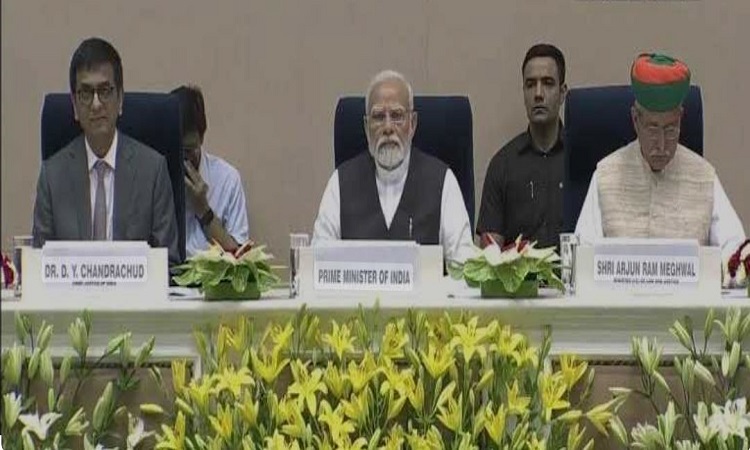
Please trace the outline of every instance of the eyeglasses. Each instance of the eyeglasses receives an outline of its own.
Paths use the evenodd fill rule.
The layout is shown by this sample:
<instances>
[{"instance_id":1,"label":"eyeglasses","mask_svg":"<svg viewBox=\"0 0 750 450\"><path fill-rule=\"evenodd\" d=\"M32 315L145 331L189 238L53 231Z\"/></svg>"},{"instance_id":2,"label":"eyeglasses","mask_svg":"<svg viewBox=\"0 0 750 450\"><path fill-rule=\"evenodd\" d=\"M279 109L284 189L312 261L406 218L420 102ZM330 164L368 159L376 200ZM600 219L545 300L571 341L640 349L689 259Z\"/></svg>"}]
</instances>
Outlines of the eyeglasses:
<instances>
[{"instance_id":1,"label":"eyeglasses","mask_svg":"<svg viewBox=\"0 0 750 450\"><path fill-rule=\"evenodd\" d=\"M86 105L91 105L95 94L97 95L100 102L105 104L114 98L115 87L109 84L105 84L94 88L87 86L78 89L76 92L77 99L82 103Z\"/></svg>"},{"instance_id":2,"label":"eyeglasses","mask_svg":"<svg viewBox=\"0 0 750 450\"><path fill-rule=\"evenodd\" d=\"M653 141L658 141L661 136L663 136L665 141L674 141L679 138L680 130L680 126L668 126L663 128L658 126L648 126L643 128L647 138Z\"/></svg>"},{"instance_id":3,"label":"eyeglasses","mask_svg":"<svg viewBox=\"0 0 750 450\"><path fill-rule=\"evenodd\" d=\"M376 127L384 126L389 117L391 123L399 126L404 124L408 116L411 111L403 109L390 110L392 111L382 110L373 110L368 117L371 124Z\"/></svg>"}]
</instances>

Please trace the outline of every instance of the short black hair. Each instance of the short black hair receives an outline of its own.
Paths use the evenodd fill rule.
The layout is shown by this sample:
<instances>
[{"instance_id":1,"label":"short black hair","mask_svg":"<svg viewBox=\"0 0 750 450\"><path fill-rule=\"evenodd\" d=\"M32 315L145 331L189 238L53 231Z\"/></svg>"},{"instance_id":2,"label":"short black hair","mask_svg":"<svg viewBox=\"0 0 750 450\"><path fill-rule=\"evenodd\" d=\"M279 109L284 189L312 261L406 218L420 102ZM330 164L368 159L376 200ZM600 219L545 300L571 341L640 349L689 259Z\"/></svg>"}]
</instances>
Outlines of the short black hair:
<instances>
[{"instance_id":1,"label":"short black hair","mask_svg":"<svg viewBox=\"0 0 750 450\"><path fill-rule=\"evenodd\" d=\"M85 39L75 51L71 59L69 73L70 91L75 94L77 74L80 70L90 70L104 64L111 64L114 72L114 76L116 87L119 93L123 91L123 72L121 59L117 51L110 43L103 39L96 37Z\"/></svg>"},{"instance_id":2,"label":"short black hair","mask_svg":"<svg viewBox=\"0 0 750 450\"><path fill-rule=\"evenodd\" d=\"M183 85L170 92L177 96L179 102L183 134L187 132L198 132L201 138L203 138L207 129L207 122L205 112L205 107L204 98L200 89L196 87Z\"/></svg>"},{"instance_id":3,"label":"short black hair","mask_svg":"<svg viewBox=\"0 0 750 450\"><path fill-rule=\"evenodd\" d=\"M523 74L526 65L531 59L541 57L548 57L555 60L557 66L560 85L564 84L565 82L566 69L564 56L560 50L555 45L544 43L533 45L526 53L521 69Z\"/></svg>"}]
</instances>

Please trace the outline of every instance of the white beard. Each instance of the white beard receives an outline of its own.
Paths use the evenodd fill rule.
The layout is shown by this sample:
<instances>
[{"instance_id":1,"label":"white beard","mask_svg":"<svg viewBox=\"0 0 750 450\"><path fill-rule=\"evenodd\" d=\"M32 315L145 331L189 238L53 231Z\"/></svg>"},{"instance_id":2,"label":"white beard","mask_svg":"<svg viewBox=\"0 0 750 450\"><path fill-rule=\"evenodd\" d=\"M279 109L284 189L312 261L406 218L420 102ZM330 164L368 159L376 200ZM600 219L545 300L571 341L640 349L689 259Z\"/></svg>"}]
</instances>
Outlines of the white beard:
<instances>
[{"instance_id":1,"label":"white beard","mask_svg":"<svg viewBox=\"0 0 750 450\"><path fill-rule=\"evenodd\" d=\"M391 171L396 169L402 164L409 149L409 146L405 146L399 141L381 137L375 145L371 144L369 150L374 159L379 167L387 171Z\"/></svg>"}]
</instances>

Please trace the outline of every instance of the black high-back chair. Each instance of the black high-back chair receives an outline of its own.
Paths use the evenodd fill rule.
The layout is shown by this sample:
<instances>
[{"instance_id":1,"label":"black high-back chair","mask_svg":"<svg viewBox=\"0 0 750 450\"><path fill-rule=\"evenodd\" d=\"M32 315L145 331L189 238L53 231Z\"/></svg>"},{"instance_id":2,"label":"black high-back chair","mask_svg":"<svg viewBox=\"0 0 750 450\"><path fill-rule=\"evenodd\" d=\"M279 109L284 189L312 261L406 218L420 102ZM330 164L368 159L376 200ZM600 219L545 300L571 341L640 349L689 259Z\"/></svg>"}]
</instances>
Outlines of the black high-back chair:
<instances>
[{"instance_id":1,"label":"black high-back chair","mask_svg":"<svg viewBox=\"0 0 750 450\"><path fill-rule=\"evenodd\" d=\"M571 89L568 93L565 106L566 176L564 186L564 230L570 232L574 231L593 174L599 161L614 151L632 141L636 138L630 111L634 101L634 95L629 85L616 86L592 87ZM684 109L679 142L686 147L701 155L703 154L703 123L702 104L700 88L692 85L683 104Z\"/></svg>"},{"instance_id":2,"label":"black high-back chair","mask_svg":"<svg viewBox=\"0 0 750 450\"><path fill-rule=\"evenodd\" d=\"M178 100L174 95L162 93L125 92L123 100L123 110L117 124L119 130L159 152L166 158L174 197L175 212L178 228L178 245L180 261L185 259L185 201L184 172L181 139L181 126ZM70 93L50 93L45 96L41 120L41 152L43 160L47 159L83 132L75 119Z\"/></svg>"},{"instance_id":3,"label":"black high-back chair","mask_svg":"<svg viewBox=\"0 0 750 450\"><path fill-rule=\"evenodd\" d=\"M439 159L448 165L455 175L460 186L472 229L474 222L474 185L472 113L469 99L464 96L414 96L414 108L418 113L418 124L413 141L413 146ZM335 167L368 149L364 126L365 106L365 97L342 97L337 103L334 126L334 141Z\"/></svg>"}]
</instances>

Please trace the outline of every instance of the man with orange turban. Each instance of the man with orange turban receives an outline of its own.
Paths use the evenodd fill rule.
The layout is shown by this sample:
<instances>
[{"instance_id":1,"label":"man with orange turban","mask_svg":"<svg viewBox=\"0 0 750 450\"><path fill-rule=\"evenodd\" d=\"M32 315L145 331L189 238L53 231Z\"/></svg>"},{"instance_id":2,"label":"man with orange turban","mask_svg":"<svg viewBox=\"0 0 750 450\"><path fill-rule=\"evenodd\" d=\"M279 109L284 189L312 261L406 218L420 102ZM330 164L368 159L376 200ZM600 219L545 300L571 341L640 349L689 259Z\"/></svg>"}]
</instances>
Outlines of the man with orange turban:
<instances>
[{"instance_id":1,"label":"man with orange turban","mask_svg":"<svg viewBox=\"0 0 750 450\"><path fill-rule=\"evenodd\" d=\"M678 238L697 239L701 245L721 246L723 256L727 257L745 239L742 225L725 192L711 164L697 154L679 144L680 126L683 110L682 104L690 85L690 71L685 63L671 57L659 54L641 54L631 67L631 85L636 99L630 111L637 139L609 155L600 161L593 176L576 228L582 242L592 242L600 237Z\"/></svg>"}]
</instances>

